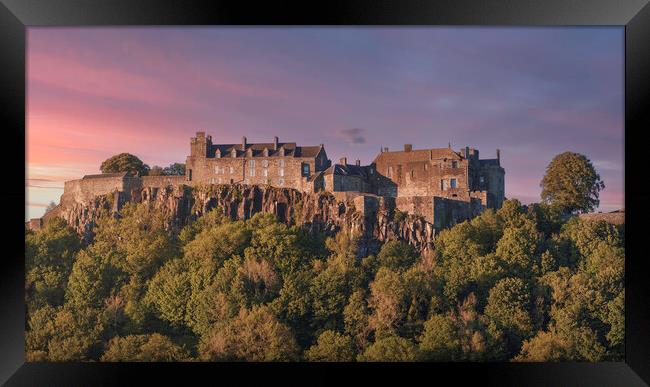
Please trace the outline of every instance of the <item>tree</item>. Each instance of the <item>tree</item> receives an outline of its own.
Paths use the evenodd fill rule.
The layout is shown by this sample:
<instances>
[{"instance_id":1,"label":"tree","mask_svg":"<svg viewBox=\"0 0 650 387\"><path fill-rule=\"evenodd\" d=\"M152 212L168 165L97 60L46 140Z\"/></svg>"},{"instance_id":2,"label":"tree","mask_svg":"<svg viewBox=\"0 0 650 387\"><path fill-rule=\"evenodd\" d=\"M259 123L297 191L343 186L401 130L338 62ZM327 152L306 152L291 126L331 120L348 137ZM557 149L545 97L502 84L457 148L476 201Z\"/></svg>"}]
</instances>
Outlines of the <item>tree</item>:
<instances>
[{"instance_id":1,"label":"tree","mask_svg":"<svg viewBox=\"0 0 650 387\"><path fill-rule=\"evenodd\" d=\"M306 359L310 361L327 361L332 362L337 361L342 362L354 360L354 354L352 342L350 337L331 330L325 330L318 338L317 343L308 349L305 354Z\"/></svg>"},{"instance_id":2,"label":"tree","mask_svg":"<svg viewBox=\"0 0 650 387\"><path fill-rule=\"evenodd\" d=\"M530 337L533 332L532 321L529 310L531 309L530 294L528 285L521 278L506 278L501 280L490 290L487 305L485 309L485 314L497 330L504 332L508 342L509 352L517 351L522 341Z\"/></svg>"},{"instance_id":3,"label":"tree","mask_svg":"<svg viewBox=\"0 0 650 387\"><path fill-rule=\"evenodd\" d=\"M141 361L150 362L173 361L180 361L187 360L189 356L187 352L182 348L174 343L167 337L157 333L152 334L132 335L124 337L115 337L110 340L108 347L101 358L102 361L111 362L134 362Z\"/></svg>"},{"instance_id":4,"label":"tree","mask_svg":"<svg viewBox=\"0 0 650 387\"><path fill-rule=\"evenodd\" d=\"M516 361L552 362L563 361L568 361L575 360L572 351L572 343L565 337L559 334L554 330L546 332L542 331L538 332L536 336L524 342L522 346L521 351L515 358Z\"/></svg>"},{"instance_id":5,"label":"tree","mask_svg":"<svg viewBox=\"0 0 650 387\"><path fill-rule=\"evenodd\" d=\"M412 245L399 241L389 241L383 245L377 257L379 262L379 267L386 267L393 270L407 268L414 264L418 256L417 252Z\"/></svg>"},{"instance_id":6,"label":"tree","mask_svg":"<svg viewBox=\"0 0 650 387\"><path fill-rule=\"evenodd\" d=\"M186 321L186 311L188 300L191 296L190 272L184 260L180 259L173 259L160 268L153 278L150 280L145 298L146 302L151 303L154 307L161 318L176 327L181 326Z\"/></svg>"},{"instance_id":7,"label":"tree","mask_svg":"<svg viewBox=\"0 0 650 387\"><path fill-rule=\"evenodd\" d=\"M548 167L540 185L542 188L541 197L543 201L550 204L566 213L588 212L599 206L599 192L606 187L588 158L581 154L570 152L564 152L554 157Z\"/></svg>"},{"instance_id":8,"label":"tree","mask_svg":"<svg viewBox=\"0 0 650 387\"><path fill-rule=\"evenodd\" d=\"M137 157L128 153L120 153L109 158L102 163L100 169L102 173L107 173L128 172L141 175L147 175L149 171L149 166L145 164Z\"/></svg>"},{"instance_id":9,"label":"tree","mask_svg":"<svg viewBox=\"0 0 650 387\"><path fill-rule=\"evenodd\" d=\"M163 169L164 175L185 175L185 164L181 163L174 163L169 166Z\"/></svg>"},{"instance_id":10,"label":"tree","mask_svg":"<svg viewBox=\"0 0 650 387\"><path fill-rule=\"evenodd\" d=\"M418 360L419 353L417 348L410 340L397 336L387 336L377 340L364 351L357 359L359 361L396 362L406 362Z\"/></svg>"},{"instance_id":11,"label":"tree","mask_svg":"<svg viewBox=\"0 0 650 387\"><path fill-rule=\"evenodd\" d=\"M349 298L348 303L344 309L343 315L344 313L345 332L349 335L355 338L357 346L361 348L365 347L367 337L369 333L368 319L369 313L363 290L358 290L353 292Z\"/></svg>"},{"instance_id":12,"label":"tree","mask_svg":"<svg viewBox=\"0 0 650 387\"><path fill-rule=\"evenodd\" d=\"M457 330L453 320L447 316L441 315L434 315L424 323L424 331L420 339L420 348L424 359L435 361L449 361L458 360L460 353L460 341Z\"/></svg>"},{"instance_id":13,"label":"tree","mask_svg":"<svg viewBox=\"0 0 650 387\"><path fill-rule=\"evenodd\" d=\"M217 323L213 331L204 343L201 351L202 357L209 360L283 361L297 360L299 351L292 332L290 328L279 322L266 306L256 306L251 309L242 308L237 316L233 319L221 324Z\"/></svg>"},{"instance_id":14,"label":"tree","mask_svg":"<svg viewBox=\"0 0 650 387\"><path fill-rule=\"evenodd\" d=\"M63 219L57 217L50 220L45 228L39 232L27 234L25 240L25 254L26 284L28 295L28 306L30 311L33 307L39 307L46 303L53 305L59 305L63 304L65 289L73 264L75 255L81 246L79 238L72 228L71 229Z\"/></svg>"}]
</instances>

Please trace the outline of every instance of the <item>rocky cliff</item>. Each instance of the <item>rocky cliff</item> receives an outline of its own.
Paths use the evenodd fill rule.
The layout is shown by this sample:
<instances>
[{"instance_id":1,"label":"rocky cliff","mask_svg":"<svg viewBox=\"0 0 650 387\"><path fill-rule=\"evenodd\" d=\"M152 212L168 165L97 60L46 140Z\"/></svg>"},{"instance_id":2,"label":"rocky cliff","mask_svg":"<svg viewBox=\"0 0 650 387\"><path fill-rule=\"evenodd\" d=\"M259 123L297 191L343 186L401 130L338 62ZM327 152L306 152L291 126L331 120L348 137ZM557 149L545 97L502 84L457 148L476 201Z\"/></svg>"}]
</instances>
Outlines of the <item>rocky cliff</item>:
<instances>
[{"instance_id":1,"label":"rocky cliff","mask_svg":"<svg viewBox=\"0 0 650 387\"><path fill-rule=\"evenodd\" d=\"M105 195L100 195L84 202L66 202L50 213L42 220L56 216L62 217L87 240L92 239L92 229L99 216L116 216L126 202L148 202L168 217L170 230L177 231L197 217L218 206L233 219L248 219L257 213L273 213L283 222L289 225L298 225L312 233L323 233L331 235L341 230L360 234L360 255L375 253L383 242L396 239L410 243L421 252L432 248L435 231L432 224L419 217L410 215L395 217L395 199L373 196L336 196L329 193L303 193L294 189L256 186L228 185L214 185L199 187L176 185L163 188L146 187Z\"/></svg>"}]
</instances>

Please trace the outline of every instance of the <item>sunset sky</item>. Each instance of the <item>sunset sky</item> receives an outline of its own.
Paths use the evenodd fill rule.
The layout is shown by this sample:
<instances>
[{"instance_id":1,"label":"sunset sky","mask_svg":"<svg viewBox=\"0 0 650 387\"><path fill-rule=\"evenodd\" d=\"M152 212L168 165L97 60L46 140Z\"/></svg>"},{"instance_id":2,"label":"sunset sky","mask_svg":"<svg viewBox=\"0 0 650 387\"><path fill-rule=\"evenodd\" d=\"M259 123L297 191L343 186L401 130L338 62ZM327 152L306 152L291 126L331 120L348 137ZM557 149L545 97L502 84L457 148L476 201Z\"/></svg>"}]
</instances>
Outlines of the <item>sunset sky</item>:
<instances>
[{"instance_id":1,"label":"sunset sky","mask_svg":"<svg viewBox=\"0 0 650 387\"><path fill-rule=\"evenodd\" d=\"M494 158L498 147L506 174L506 196L527 203L539 201L539 183L553 155L569 150L589 156L607 187L600 195L602 212L623 208L624 68L624 31L623 27L584 28L216 28L28 28L27 61L27 142L26 219L41 216L50 200L58 203L64 181L99 172L101 161L120 152L134 153L150 166L184 162L189 150L189 138L197 131L207 131L216 143L238 143L244 134L250 142L271 142L274 136L303 145L324 144L331 161L344 156L370 164L382 146L395 151L412 142L414 149L451 146L456 150L467 145L479 149L481 158Z\"/></svg>"}]
</instances>

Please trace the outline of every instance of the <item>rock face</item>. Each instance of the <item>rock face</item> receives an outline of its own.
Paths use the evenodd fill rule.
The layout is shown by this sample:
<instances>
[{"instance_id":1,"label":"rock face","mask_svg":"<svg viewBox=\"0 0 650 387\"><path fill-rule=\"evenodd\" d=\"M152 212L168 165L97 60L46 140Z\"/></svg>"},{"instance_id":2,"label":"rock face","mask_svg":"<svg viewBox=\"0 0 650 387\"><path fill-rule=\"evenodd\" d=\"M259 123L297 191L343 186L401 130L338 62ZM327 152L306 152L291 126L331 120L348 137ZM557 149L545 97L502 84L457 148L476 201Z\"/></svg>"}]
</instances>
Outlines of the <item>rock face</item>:
<instances>
[{"instance_id":1,"label":"rock face","mask_svg":"<svg viewBox=\"0 0 650 387\"><path fill-rule=\"evenodd\" d=\"M422 252L432 249L435 232L433 225L422 218L412 215L402 216L398 221L394 221L395 207L394 199L382 197L358 197L354 200L347 198L338 199L330 193L304 193L294 189L262 186L228 185L213 185L198 187L179 185L161 188L149 187L134 189L129 192L115 192L111 195L101 195L83 203L74 202L60 205L46 217L61 216L86 240L92 240L92 230L99 216L118 216L120 208L127 202L148 202L168 217L170 230L177 231L196 218L216 207L220 207L232 219L248 219L257 213L272 213L288 225L297 225L311 233L324 233L328 236L340 231L351 232L360 235L360 256L375 253L383 242L396 239L409 243Z\"/></svg>"}]
</instances>

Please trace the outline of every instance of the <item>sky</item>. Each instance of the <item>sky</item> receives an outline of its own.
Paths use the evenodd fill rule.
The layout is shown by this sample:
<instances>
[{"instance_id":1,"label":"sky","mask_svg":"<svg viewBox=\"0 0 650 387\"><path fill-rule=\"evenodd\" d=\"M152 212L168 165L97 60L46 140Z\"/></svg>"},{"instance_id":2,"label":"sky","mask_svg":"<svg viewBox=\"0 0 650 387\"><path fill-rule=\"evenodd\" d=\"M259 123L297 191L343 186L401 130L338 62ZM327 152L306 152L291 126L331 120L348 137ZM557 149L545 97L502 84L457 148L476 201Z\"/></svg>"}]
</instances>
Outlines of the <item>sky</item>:
<instances>
[{"instance_id":1,"label":"sky","mask_svg":"<svg viewBox=\"0 0 650 387\"><path fill-rule=\"evenodd\" d=\"M27 34L26 190L26 219L41 216L51 201L58 203L64 182L97 172L102 161L116 153L132 152L150 166L184 162L188 154L190 137L200 130L212 135L213 143L239 143L243 134L251 142L271 142L273 137L300 145L324 145L331 161L345 156L368 165L383 147L399 151L408 142L416 149L477 147L481 158L496 158L496 149L501 149L501 164L505 170L506 197L528 203L540 201L540 182L552 157L565 151L581 152L591 160L607 187L600 194L600 211L611 211L624 207L624 28L616 27L467 28L463 27L390 28L206 27L108 27L29 27Z\"/></svg>"}]
</instances>

